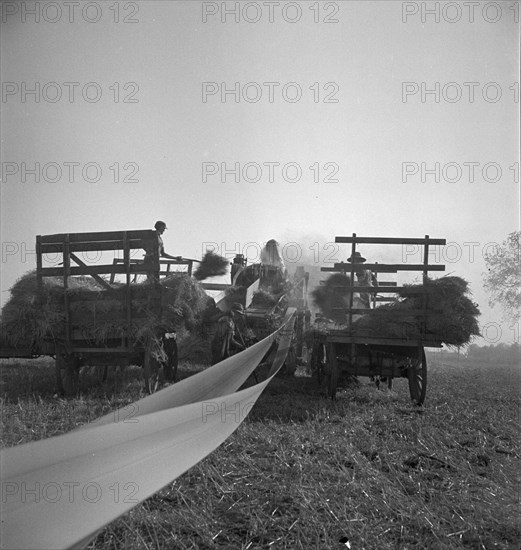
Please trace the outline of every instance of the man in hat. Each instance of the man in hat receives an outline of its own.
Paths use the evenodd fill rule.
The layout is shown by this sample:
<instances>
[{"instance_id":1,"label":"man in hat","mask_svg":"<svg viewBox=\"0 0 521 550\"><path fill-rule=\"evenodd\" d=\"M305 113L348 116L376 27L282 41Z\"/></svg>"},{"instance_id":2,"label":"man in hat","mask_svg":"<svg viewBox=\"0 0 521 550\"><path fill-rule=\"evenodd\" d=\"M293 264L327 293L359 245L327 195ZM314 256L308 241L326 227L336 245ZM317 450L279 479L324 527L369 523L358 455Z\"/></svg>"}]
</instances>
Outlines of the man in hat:
<instances>
[{"instance_id":1,"label":"man in hat","mask_svg":"<svg viewBox=\"0 0 521 550\"><path fill-rule=\"evenodd\" d=\"M363 264L366 260L357 250L354 255L347 259L348 262L355 264L355 272L357 280L354 286L373 286L372 279L372 274L370 270L363 269ZM370 293L364 292L360 293L360 298L363 303L365 307L370 308Z\"/></svg>"},{"instance_id":2,"label":"man in hat","mask_svg":"<svg viewBox=\"0 0 521 550\"><path fill-rule=\"evenodd\" d=\"M183 259L180 255L175 257L165 252L164 245L162 238L162 235L167 228L165 221L157 221L154 226L156 232L157 240L157 249L159 258L165 258L179 261ZM153 262L154 250L149 248L150 249L145 249L145 256L144 261L145 265L149 265Z\"/></svg>"},{"instance_id":3,"label":"man in hat","mask_svg":"<svg viewBox=\"0 0 521 550\"><path fill-rule=\"evenodd\" d=\"M177 256L175 257L165 252L162 237L162 235L167 228L165 221L157 221L154 226L157 235L157 239L159 256L161 259L161 257L174 260L182 260L182 256ZM147 253L148 255L148 250Z\"/></svg>"},{"instance_id":4,"label":"man in hat","mask_svg":"<svg viewBox=\"0 0 521 550\"><path fill-rule=\"evenodd\" d=\"M229 311L225 313L218 319L216 332L211 345L212 357L212 364L215 364L231 356L233 352L243 351L245 348L244 342L240 342L236 337L242 339L237 326L238 319L244 317L244 309L241 303L234 303Z\"/></svg>"}]
</instances>

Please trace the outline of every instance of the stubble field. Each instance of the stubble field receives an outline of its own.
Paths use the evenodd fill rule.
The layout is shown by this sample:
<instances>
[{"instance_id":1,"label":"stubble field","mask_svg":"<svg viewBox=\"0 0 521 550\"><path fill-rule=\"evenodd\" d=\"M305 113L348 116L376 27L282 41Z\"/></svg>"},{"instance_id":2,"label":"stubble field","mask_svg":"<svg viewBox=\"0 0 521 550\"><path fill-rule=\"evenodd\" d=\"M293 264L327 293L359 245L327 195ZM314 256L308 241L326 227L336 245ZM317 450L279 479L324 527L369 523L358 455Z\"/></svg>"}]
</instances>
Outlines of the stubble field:
<instances>
[{"instance_id":1,"label":"stubble field","mask_svg":"<svg viewBox=\"0 0 521 550\"><path fill-rule=\"evenodd\" d=\"M520 492L521 483L520 410L520 370L518 366L442 363L432 355L429 361L429 382L425 406L420 408L410 405L406 380L395 381L393 390L378 389L365 378L339 392L336 402L327 401L310 377L278 378L269 385L246 420L222 446L186 474L103 530L87 548L114 549L325 549L350 548L354 550L439 549L521 549ZM105 385L93 386L95 372L85 378L80 396L63 400L54 394L53 360L3 361L1 373L2 447L7 447L61 434L143 396L139 369L131 368L122 373L114 369ZM188 364L181 365L181 376L193 374L199 367ZM225 421L236 422L232 415Z\"/></svg>"}]
</instances>

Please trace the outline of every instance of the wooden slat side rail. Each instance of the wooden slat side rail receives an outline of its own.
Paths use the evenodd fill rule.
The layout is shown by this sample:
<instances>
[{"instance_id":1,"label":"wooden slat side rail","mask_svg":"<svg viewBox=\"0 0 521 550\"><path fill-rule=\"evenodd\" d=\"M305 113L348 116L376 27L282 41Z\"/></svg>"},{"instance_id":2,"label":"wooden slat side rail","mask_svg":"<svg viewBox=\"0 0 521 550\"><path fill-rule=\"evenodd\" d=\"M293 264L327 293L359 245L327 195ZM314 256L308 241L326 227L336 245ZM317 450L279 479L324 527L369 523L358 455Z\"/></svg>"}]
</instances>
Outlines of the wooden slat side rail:
<instances>
[{"instance_id":1,"label":"wooden slat side rail","mask_svg":"<svg viewBox=\"0 0 521 550\"><path fill-rule=\"evenodd\" d=\"M363 269L385 273L396 273L399 271L419 271L423 272L427 268L428 271L445 271L445 265L437 264L432 264L428 265L422 264L363 264ZM333 268L321 268L321 271L328 272L351 272L351 264L347 263L335 263Z\"/></svg>"},{"instance_id":2,"label":"wooden slat side rail","mask_svg":"<svg viewBox=\"0 0 521 550\"><path fill-rule=\"evenodd\" d=\"M351 264L345 263L335 263L333 267L321 267L321 272L340 272L344 273L349 274L351 270ZM380 269L379 272L384 273L397 273L398 269L397 271L394 267L385 268ZM366 266L364 263L364 270ZM370 265L375 265L374 263Z\"/></svg>"},{"instance_id":3,"label":"wooden slat side rail","mask_svg":"<svg viewBox=\"0 0 521 550\"><path fill-rule=\"evenodd\" d=\"M74 290L69 292L69 303L98 301L102 303L105 300L116 300L123 301L126 291L126 286L122 284L120 286L107 291L100 289L95 291L89 290ZM130 285L132 299L145 299L147 296L149 291L146 285Z\"/></svg>"},{"instance_id":4,"label":"wooden slat side rail","mask_svg":"<svg viewBox=\"0 0 521 550\"><path fill-rule=\"evenodd\" d=\"M76 275L109 274L113 273L120 274L125 274L127 269L125 265L103 264L105 265L87 265L86 267L74 266L70 268L70 275ZM49 268L42 268L42 276L62 276L64 271L62 267L53 267ZM130 273L135 274L148 274L151 268L147 269L143 263L130 265Z\"/></svg>"},{"instance_id":5,"label":"wooden slat side rail","mask_svg":"<svg viewBox=\"0 0 521 550\"><path fill-rule=\"evenodd\" d=\"M417 339L411 339L398 337L394 338L386 337L387 338L364 336L347 336L344 334L328 334L328 341L341 343L344 344L367 344L404 347L410 347L413 349L417 349ZM424 347L440 348L443 346L439 341L426 339L422 342Z\"/></svg>"},{"instance_id":6,"label":"wooden slat side rail","mask_svg":"<svg viewBox=\"0 0 521 550\"><path fill-rule=\"evenodd\" d=\"M69 234L69 243L109 241L123 241L125 237L125 231L110 231L108 232L73 233ZM157 237L155 230L129 230L131 231L126 231L128 239L135 239L152 240ZM64 243L67 234L54 234L52 235L42 235L41 240L42 244L53 243Z\"/></svg>"},{"instance_id":7,"label":"wooden slat side rail","mask_svg":"<svg viewBox=\"0 0 521 550\"><path fill-rule=\"evenodd\" d=\"M81 353L96 353L100 354L105 353L119 353L124 354L135 353L137 349L131 348L120 347L104 348L77 347L72 347L71 350L72 352Z\"/></svg>"},{"instance_id":8,"label":"wooden slat side rail","mask_svg":"<svg viewBox=\"0 0 521 550\"><path fill-rule=\"evenodd\" d=\"M417 288L406 286L385 287L359 286L349 286L345 285L343 286L339 285L338 288L346 289L346 294L351 291L355 293L360 292L381 294L379 293L391 293L395 294L401 291L407 291L411 295L421 295L425 293L421 288Z\"/></svg>"},{"instance_id":9,"label":"wooden slat side rail","mask_svg":"<svg viewBox=\"0 0 521 550\"><path fill-rule=\"evenodd\" d=\"M349 237L337 236L335 239L335 243L362 244L398 244L402 245L407 244L413 244L422 245L426 244L431 245L446 245L446 239L441 239L409 238L400 238L378 237Z\"/></svg>"},{"instance_id":10,"label":"wooden slat side rail","mask_svg":"<svg viewBox=\"0 0 521 550\"><path fill-rule=\"evenodd\" d=\"M124 240L115 240L113 241L91 241L70 243L70 251L75 252L101 251L120 250L124 249ZM41 252L45 254L61 253L62 247L61 243L41 243ZM155 242L151 239L133 239L128 241L131 249L145 249L151 242Z\"/></svg>"},{"instance_id":11,"label":"wooden slat side rail","mask_svg":"<svg viewBox=\"0 0 521 550\"><path fill-rule=\"evenodd\" d=\"M397 286L397 282L387 281L379 281L377 286L373 287L378 289L380 285L384 287L392 286L396 287ZM320 285L324 285L326 284L326 280L320 280L319 283ZM338 285L338 288L343 288L346 286L344 285ZM336 285L332 287L333 288L337 287L336 286Z\"/></svg>"},{"instance_id":12,"label":"wooden slat side rail","mask_svg":"<svg viewBox=\"0 0 521 550\"><path fill-rule=\"evenodd\" d=\"M111 290L111 287L109 283L108 283L103 279L97 275L92 273L92 277L103 287L108 290ZM71 251L70 256L70 258L80 266L84 268L88 266L73 253Z\"/></svg>"},{"instance_id":13,"label":"wooden slat side rail","mask_svg":"<svg viewBox=\"0 0 521 550\"><path fill-rule=\"evenodd\" d=\"M440 312L424 311L423 309L399 310L400 309L391 311L393 316L402 317L414 316L423 317L442 317L444 313ZM378 309L356 308L352 308L351 311L354 314L365 314L370 315L374 313ZM346 312L346 315L349 311L349 308L336 307L331 309L332 311L341 312Z\"/></svg>"}]
</instances>

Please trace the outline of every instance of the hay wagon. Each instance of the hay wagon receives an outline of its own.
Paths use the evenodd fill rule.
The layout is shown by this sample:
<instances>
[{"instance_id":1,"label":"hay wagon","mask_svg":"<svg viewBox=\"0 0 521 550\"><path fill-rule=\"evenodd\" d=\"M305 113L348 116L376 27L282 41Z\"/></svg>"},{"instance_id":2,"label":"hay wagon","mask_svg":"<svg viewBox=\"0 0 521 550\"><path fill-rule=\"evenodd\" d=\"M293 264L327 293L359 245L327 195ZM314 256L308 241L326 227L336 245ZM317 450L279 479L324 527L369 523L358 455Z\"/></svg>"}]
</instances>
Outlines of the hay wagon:
<instances>
[{"instance_id":1,"label":"hay wagon","mask_svg":"<svg viewBox=\"0 0 521 550\"><path fill-rule=\"evenodd\" d=\"M355 282L356 267L354 263L335 263L334 267L322 268L322 271L342 273L351 276L345 306L335 308L340 315L345 315L343 326L327 324L313 331L311 367L321 385L326 385L328 396L334 399L340 382L343 377L367 376L374 380L377 386L383 382L391 389L394 378L407 378L411 400L418 405L423 404L426 395L427 381L427 363L424 347L441 347L441 342L437 335L426 330L427 322L434 314L430 308L425 290L418 290L419 295L423 292L421 309L400 312L410 320L413 316L416 321L412 331L410 322L405 323L391 334L381 334L358 327L356 321L363 316L370 316L378 312L378 305L392 300L391 296L402 289L393 281L378 281L378 274L395 274L405 271L417 271L423 274L423 289L430 271L445 271L445 265L429 264L429 246L444 245L446 241L442 239L420 238L384 238L358 237L354 234L350 237L335 237L335 243L351 244L351 258L355 257L358 244L417 246L423 247L423 260L421 264L385 264L373 263L363 264L364 269L373 272L373 283L369 286L357 286ZM356 299L362 292L370 297L370 307L357 307Z\"/></svg>"},{"instance_id":2,"label":"hay wagon","mask_svg":"<svg viewBox=\"0 0 521 550\"><path fill-rule=\"evenodd\" d=\"M156 232L152 230L121 231L44 235L36 237L36 299L41 301L40 310L48 311L50 301L62 302L55 305L60 315L58 324L54 323L52 332L27 349L3 347L0 351L0 357L35 357L46 355L55 358L56 383L59 393L72 394L78 390L80 368L84 366L95 367L101 378L105 379L108 366L142 365L146 390L152 392L157 388L159 367L163 367L165 379L173 381L177 365L177 350L174 333L161 323L163 289L160 283L160 276L170 274L170 264L185 265L191 275L191 260L171 261L160 260ZM146 262L133 257L137 250L151 251ZM141 275L147 280L145 284L131 284Z\"/></svg>"}]
</instances>

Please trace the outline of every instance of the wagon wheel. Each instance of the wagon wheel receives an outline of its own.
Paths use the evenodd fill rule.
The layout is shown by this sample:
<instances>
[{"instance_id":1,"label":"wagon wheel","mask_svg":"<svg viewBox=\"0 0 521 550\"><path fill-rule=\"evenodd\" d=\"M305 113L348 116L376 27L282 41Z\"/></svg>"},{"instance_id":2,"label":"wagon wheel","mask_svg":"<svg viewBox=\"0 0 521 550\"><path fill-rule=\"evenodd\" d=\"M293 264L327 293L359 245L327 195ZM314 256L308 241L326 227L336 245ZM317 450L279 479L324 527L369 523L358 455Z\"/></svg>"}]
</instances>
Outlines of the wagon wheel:
<instances>
[{"instance_id":1,"label":"wagon wheel","mask_svg":"<svg viewBox=\"0 0 521 550\"><path fill-rule=\"evenodd\" d=\"M172 338L164 340L163 346L167 357L167 361L163 364L164 375L165 379L169 382L175 382L177 378L178 360L178 349L177 342L175 338Z\"/></svg>"},{"instance_id":2,"label":"wagon wheel","mask_svg":"<svg viewBox=\"0 0 521 550\"><path fill-rule=\"evenodd\" d=\"M318 343L314 343L312 349L310 361L310 366L312 373L312 375L316 376L317 382L320 388L324 380L324 372L327 360L326 348L324 344Z\"/></svg>"},{"instance_id":3,"label":"wagon wheel","mask_svg":"<svg viewBox=\"0 0 521 550\"><path fill-rule=\"evenodd\" d=\"M418 355L415 357L410 359L410 364L407 373L410 395L411 399L416 405L421 406L425 400L427 383L427 365L425 352L422 345L418 350Z\"/></svg>"},{"instance_id":4,"label":"wagon wheel","mask_svg":"<svg viewBox=\"0 0 521 550\"><path fill-rule=\"evenodd\" d=\"M144 355L144 361L143 363L145 388L148 393L151 394L157 390L159 382L159 368L158 361L154 357L152 352L153 344L152 340L150 338L146 343Z\"/></svg>"}]
</instances>

